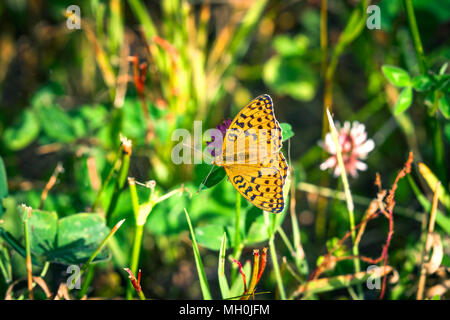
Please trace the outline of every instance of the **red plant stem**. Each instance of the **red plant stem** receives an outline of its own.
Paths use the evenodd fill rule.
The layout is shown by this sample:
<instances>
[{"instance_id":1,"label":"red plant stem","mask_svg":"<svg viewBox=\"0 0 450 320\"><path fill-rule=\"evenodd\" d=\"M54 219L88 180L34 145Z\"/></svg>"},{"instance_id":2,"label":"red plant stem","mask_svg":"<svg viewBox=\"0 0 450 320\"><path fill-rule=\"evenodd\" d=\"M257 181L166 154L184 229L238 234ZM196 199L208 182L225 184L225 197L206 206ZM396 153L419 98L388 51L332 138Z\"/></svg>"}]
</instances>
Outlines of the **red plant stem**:
<instances>
[{"instance_id":1,"label":"red plant stem","mask_svg":"<svg viewBox=\"0 0 450 320\"><path fill-rule=\"evenodd\" d=\"M389 230L386 241L383 247L381 255L378 258L374 259L363 256L357 256L335 257L334 258L333 262L343 261L342 260L358 258L368 263L377 264L383 260L384 270L387 266L388 260L388 251L394 232L394 225L393 210L395 206L394 196L398 186L398 181L410 173L413 160L413 153L410 151L408 159L401 171L397 174L396 178L386 199L386 207L382 204L380 198L380 204L377 211L367 216L365 220L356 225L353 230L348 231L337 243L324 257L323 261L311 274L303 290L301 291L306 292L310 281L317 279L324 270L326 265L330 262L332 255L338 248L342 246L344 241L351 236L352 231L359 229L362 225L375 218L381 213L389 220ZM379 192L384 198L385 191L381 189L381 181L379 175L377 175L375 184L379 187ZM383 285L379 299L383 299L385 293L387 276L385 275L383 279Z\"/></svg>"},{"instance_id":2,"label":"red plant stem","mask_svg":"<svg viewBox=\"0 0 450 320\"><path fill-rule=\"evenodd\" d=\"M263 251L261 255L261 260L260 269L257 278L257 283L258 283L264 271L266 265L267 259L267 250L269 250L265 247L261 250Z\"/></svg>"},{"instance_id":3,"label":"red plant stem","mask_svg":"<svg viewBox=\"0 0 450 320\"><path fill-rule=\"evenodd\" d=\"M241 263L238 260L234 259L233 258L233 262L237 264L239 268L239 271L242 276L244 285L244 296L247 292L247 290L246 277L244 271L243 273L243 268Z\"/></svg>"},{"instance_id":4,"label":"red plant stem","mask_svg":"<svg viewBox=\"0 0 450 320\"><path fill-rule=\"evenodd\" d=\"M388 236L386 242L386 244L383 249L384 263L384 268L386 268L388 260L388 249L390 245L393 233L394 233L393 226L393 217L392 212L391 212L389 220L389 231ZM383 281L382 290L379 299L383 299L385 293L386 283L387 277L385 276L383 277Z\"/></svg>"},{"instance_id":5,"label":"red plant stem","mask_svg":"<svg viewBox=\"0 0 450 320\"><path fill-rule=\"evenodd\" d=\"M137 280L133 273L129 268L124 268L124 269L129 275L128 277L136 291L139 294L142 290L140 283L141 275L141 270L139 270L138 274L138 278Z\"/></svg>"},{"instance_id":6,"label":"red plant stem","mask_svg":"<svg viewBox=\"0 0 450 320\"><path fill-rule=\"evenodd\" d=\"M413 161L413 153L410 151L408 159L405 164L402 170L398 173L387 198L387 203L389 223L389 232L387 238L386 243L383 249L384 263L384 269L387 265L388 259L388 251L394 231L394 222L393 211L395 204L394 198L396 190L398 186L398 181L405 176L410 173L411 169L411 165ZM383 284L381 293L379 299L383 299L385 293L386 283L387 278L386 275L383 279Z\"/></svg>"}]
</instances>

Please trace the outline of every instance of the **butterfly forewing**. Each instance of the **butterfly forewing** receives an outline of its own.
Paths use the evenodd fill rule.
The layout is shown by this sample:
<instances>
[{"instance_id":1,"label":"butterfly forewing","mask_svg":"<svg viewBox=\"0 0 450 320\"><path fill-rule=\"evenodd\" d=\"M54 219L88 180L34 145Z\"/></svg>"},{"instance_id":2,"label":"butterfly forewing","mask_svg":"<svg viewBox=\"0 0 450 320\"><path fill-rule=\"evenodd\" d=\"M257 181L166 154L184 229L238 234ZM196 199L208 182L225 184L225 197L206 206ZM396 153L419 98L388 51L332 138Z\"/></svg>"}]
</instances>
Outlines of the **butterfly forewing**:
<instances>
[{"instance_id":1,"label":"butterfly forewing","mask_svg":"<svg viewBox=\"0 0 450 320\"><path fill-rule=\"evenodd\" d=\"M225 136L222 148L223 162L228 164L243 163L257 164L258 162L262 161L270 155L279 152L282 142L282 132L278 122L274 115L272 99L269 95L265 94L258 97L253 100L244 108L239 113L232 122Z\"/></svg>"}]
</instances>

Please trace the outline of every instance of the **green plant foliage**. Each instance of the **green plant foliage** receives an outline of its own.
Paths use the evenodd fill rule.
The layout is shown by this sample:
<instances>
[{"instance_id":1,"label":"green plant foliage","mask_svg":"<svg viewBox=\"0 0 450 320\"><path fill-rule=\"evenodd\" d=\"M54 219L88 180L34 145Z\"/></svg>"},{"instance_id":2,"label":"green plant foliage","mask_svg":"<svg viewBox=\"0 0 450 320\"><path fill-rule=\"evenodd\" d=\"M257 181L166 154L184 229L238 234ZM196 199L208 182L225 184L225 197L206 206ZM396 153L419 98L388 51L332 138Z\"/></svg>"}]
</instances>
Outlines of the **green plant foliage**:
<instances>
[{"instance_id":1,"label":"green plant foliage","mask_svg":"<svg viewBox=\"0 0 450 320\"><path fill-rule=\"evenodd\" d=\"M432 88L433 82L432 78L430 76L426 75L419 75L415 77L414 77L412 81L412 85L415 90L420 92L427 91Z\"/></svg>"},{"instance_id":2,"label":"green plant foliage","mask_svg":"<svg viewBox=\"0 0 450 320\"><path fill-rule=\"evenodd\" d=\"M65 23L68 1L0 1L0 299L8 292L14 299L28 299L26 250L31 254L34 300L46 299L37 281L44 281L54 295L67 278L60 271L73 264L80 265L81 289L68 291L70 298L107 299L241 299L245 286L236 260L242 264L249 289L257 249L266 266L257 283L254 299L380 299L416 299L421 270L427 256L433 256L440 271L426 275L423 299L449 300L450 290L433 297L431 289L444 281L442 270L449 267L448 238L450 231L449 151L450 141L450 48L446 33L450 16L447 1L414 0L346 1L288 1L84 0L74 3L81 7L82 29L69 29ZM281 190L271 184L281 180L266 175L257 163L247 164L258 174L251 186L275 204L282 191L285 208L279 215L263 211L254 205L261 197L249 201L235 189L223 167L209 164L210 157L195 157L207 147L207 129L221 127L226 119L233 119L250 100L262 94L270 95L274 104L273 112L282 130L282 151L289 168ZM395 270L382 279L365 272L374 264ZM381 29L369 29L368 18L375 19L369 5L379 6ZM172 157L182 142L191 161L177 163ZM427 254L425 245L430 221L434 221L434 248ZM137 278L141 269L141 291L137 293L124 268L129 268ZM408 175L401 171L411 150L414 158ZM268 113L252 121L271 126L273 120ZM331 122L339 124L336 143L329 135ZM371 280L379 281L383 289L366 286ZM439 182L437 206L433 206L434 191ZM270 171L275 174L277 163L272 160Z\"/></svg>"},{"instance_id":3,"label":"green plant foliage","mask_svg":"<svg viewBox=\"0 0 450 320\"><path fill-rule=\"evenodd\" d=\"M382 70L384 74L391 84L398 87L405 87L410 85L411 84L411 80L409 74L404 70L400 68L393 66L387 65L382 66Z\"/></svg>"},{"instance_id":4,"label":"green plant foliage","mask_svg":"<svg viewBox=\"0 0 450 320\"><path fill-rule=\"evenodd\" d=\"M22 149L28 146L38 136L40 129L40 123L33 110L25 110L22 114L19 119L16 120L14 125L6 129L3 136L3 142L7 148L13 150L13 151Z\"/></svg>"},{"instance_id":5,"label":"green plant foliage","mask_svg":"<svg viewBox=\"0 0 450 320\"><path fill-rule=\"evenodd\" d=\"M233 227L225 227L222 225L218 225L210 224L205 226L196 228L195 232L198 243L207 248L216 251L220 250L221 246L221 240L224 233L227 234L228 246L233 246L232 240L234 239L234 233L235 231Z\"/></svg>"},{"instance_id":6,"label":"green plant foliage","mask_svg":"<svg viewBox=\"0 0 450 320\"><path fill-rule=\"evenodd\" d=\"M296 99L303 101L309 101L314 97L317 84L317 78L314 72L309 65L305 63L303 57L307 50L308 46L308 38L302 35L293 38L286 36L280 36L274 39L273 45L279 54L271 58L264 66L263 78L266 84L279 94L286 94Z\"/></svg>"},{"instance_id":7,"label":"green plant foliage","mask_svg":"<svg viewBox=\"0 0 450 320\"><path fill-rule=\"evenodd\" d=\"M412 91L411 87L407 87L403 89L402 90L395 105L394 109L394 113L398 115L404 112L411 106L412 100Z\"/></svg>"},{"instance_id":8,"label":"green plant foliage","mask_svg":"<svg viewBox=\"0 0 450 320\"><path fill-rule=\"evenodd\" d=\"M283 140L283 142L286 141L294 136L294 131L293 133L292 126L288 123L281 123L280 126L282 130Z\"/></svg>"},{"instance_id":9,"label":"green plant foliage","mask_svg":"<svg viewBox=\"0 0 450 320\"><path fill-rule=\"evenodd\" d=\"M11 263L8 250L5 246L0 246L0 272L5 280L6 283L10 283L12 280L12 270Z\"/></svg>"},{"instance_id":10,"label":"green plant foliage","mask_svg":"<svg viewBox=\"0 0 450 320\"><path fill-rule=\"evenodd\" d=\"M5 210L4 206L3 205L3 198L4 198L8 195L8 191L7 176L3 160L0 156L0 219L3 214Z\"/></svg>"},{"instance_id":11,"label":"green plant foliage","mask_svg":"<svg viewBox=\"0 0 450 320\"><path fill-rule=\"evenodd\" d=\"M31 251L38 264L45 262L56 262L66 264L80 264L86 262L110 231L106 226L102 217L96 214L82 213L73 215L59 219L56 212L52 212L37 210L32 210L30 217L28 217L28 212L24 209L22 213L24 218L29 220L29 224L31 231ZM19 254L23 254L21 244L8 233L1 229L3 238L6 242L15 247ZM109 253L105 250L96 257L95 262L103 261L109 258Z\"/></svg>"},{"instance_id":12,"label":"green plant foliage","mask_svg":"<svg viewBox=\"0 0 450 320\"><path fill-rule=\"evenodd\" d=\"M200 164L196 166L195 173L196 173L196 177L201 178L202 174L203 175L205 180L200 182L200 190L213 187L224 179L226 175L225 169L222 167L211 165L204 164ZM199 183L199 180L195 181Z\"/></svg>"}]
</instances>

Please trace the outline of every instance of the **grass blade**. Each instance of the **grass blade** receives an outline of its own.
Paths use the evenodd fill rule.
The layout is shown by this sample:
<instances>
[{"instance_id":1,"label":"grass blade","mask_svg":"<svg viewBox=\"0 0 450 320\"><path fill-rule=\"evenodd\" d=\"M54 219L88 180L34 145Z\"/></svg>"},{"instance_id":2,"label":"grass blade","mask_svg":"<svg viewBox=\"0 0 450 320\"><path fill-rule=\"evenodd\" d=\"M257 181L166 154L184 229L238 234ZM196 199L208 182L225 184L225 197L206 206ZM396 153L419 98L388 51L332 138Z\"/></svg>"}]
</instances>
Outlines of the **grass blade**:
<instances>
[{"instance_id":1,"label":"grass blade","mask_svg":"<svg viewBox=\"0 0 450 320\"><path fill-rule=\"evenodd\" d=\"M206 276L201 258L198 247L194 232L189 215L186 209L184 209L185 211L186 217L189 227L191 235L194 254L197 269L201 288L204 300L212 300L212 297L210 292L209 285L207 281Z\"/></svg>"},{"instance_id":2,"label":"grass blade","mask_svg":"<svg viewBox=\"0 0 450 320\"><path fill-rule=\"evenodd\" d=\"M309 282L307 288L308 294L315 294L339 289L348 287L357 284L361 284L367 281L372 280L376 280L388 274L392 271L392 267L387 266L385 267L379 267L373 271L363 271L353 274L334 276L336 277L323 278L312 281ZM304 289L306 285L302 285L293 295L294 298L300 294L302 294Z\"/></svg>"},{"instance_id":3,"label":"grass blade","mask_svg":"<svg viewBox=\"0 0 450 320\"><path fill-rule=\"evenodd\" d=\"M220 289L221 291L222 299L226 299L230 297L230 291L227 279L225 273L226 248L226 243L227 239L226 234L225 232L222 239L219 255L218 274L218 276Z\"/></svg>"},{"instance_id":4,"label":"grass blade","mask_svg":"<svg viewBox=\"0 0 450 320\"><path fill-rule=\"evenodd\" d=\"M410 185L417 199L425 211L429 212L430 211L432 206L431 204L425 196L421 192L411 176L408 175L407 178ZM439 210L437 208L436 213L436 223L448 234L450 234L450 218L445 215Z\"/></svg>"},{"instance_id":5,"label":"grass blade","mask_svg":"<svg viewBox=\"0 0 450 320\"><path fill-rule=\"evenodd\" d=\"M423 163L418 163L419 170L421 174L433 192L434 194L438 180L438 179L434 173L430 170L428 166ZM440 190L438 194L439 201L449 210L450 210L450 195L446 192L445 188L440 188Z\"/></svg>"}]
</instances>

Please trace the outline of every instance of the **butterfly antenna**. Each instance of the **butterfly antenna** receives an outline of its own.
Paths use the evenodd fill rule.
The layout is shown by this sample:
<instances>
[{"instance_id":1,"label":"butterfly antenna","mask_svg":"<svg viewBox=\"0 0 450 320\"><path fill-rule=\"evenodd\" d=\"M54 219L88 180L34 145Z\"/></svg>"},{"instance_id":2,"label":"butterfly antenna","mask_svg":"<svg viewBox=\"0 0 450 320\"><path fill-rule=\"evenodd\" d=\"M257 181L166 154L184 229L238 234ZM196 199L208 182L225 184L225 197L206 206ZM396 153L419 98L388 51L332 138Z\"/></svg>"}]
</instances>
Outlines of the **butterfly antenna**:
<instances>
[{"instance_id":1,"label":"butterfly antenna","mask_svg":"<svg viewBox=\"0 0 450 320\"><path fill-rule=\"evenodd\" d=\"M183 146L189 147L190 148L196 152L202 155L203 156L205 156L201 150L199 150L192 146L187 144L183 143ZM206 154L206 156L210 158L211 160L215 160L214 159L213 157Z\"/></svg>"},{"instance_id":2,"label":"butterfly antenna","mask_svg":"<svg viewBox=\"0 0 450 320\"><path fill-rule=\"evenodd\" d=\"M289 174L292 176L293 174L293 167L291 163L291 142L290 144L291 139L288 139L288 154L289 164L288 166L290 170Z\"/></svg>"}]
</instances>

